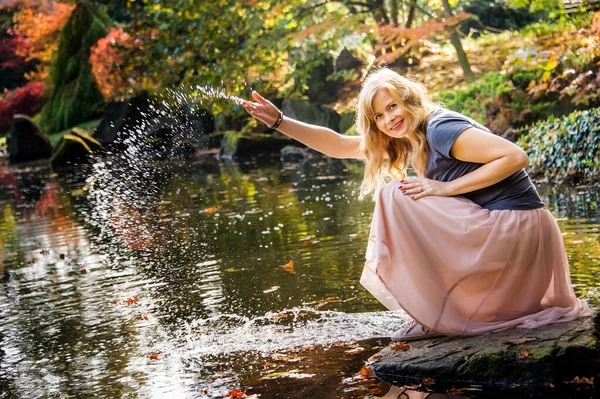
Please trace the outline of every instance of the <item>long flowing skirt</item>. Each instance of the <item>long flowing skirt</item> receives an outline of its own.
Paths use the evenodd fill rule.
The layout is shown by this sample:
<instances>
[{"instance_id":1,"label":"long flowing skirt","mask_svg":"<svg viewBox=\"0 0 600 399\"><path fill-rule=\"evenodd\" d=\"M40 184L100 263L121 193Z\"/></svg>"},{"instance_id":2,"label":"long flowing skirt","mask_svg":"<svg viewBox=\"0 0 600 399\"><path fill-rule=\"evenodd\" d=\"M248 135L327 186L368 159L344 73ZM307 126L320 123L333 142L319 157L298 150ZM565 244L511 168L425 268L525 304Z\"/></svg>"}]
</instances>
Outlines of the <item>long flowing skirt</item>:
<instances>
[{"instance_id":1,"label":"long flowing skirt","mask_svg":"<svg viewBox=\"0 0 600 399\"><path fill-rule=\"evenodd\" d=\"M371 229L361 284L390 310L402 309L420 324L435 331L451 335L480 334L515 327L533 328L556 322L564 322L591 315L589 307L575 296L571 283L567 258L561 233L552 214L545 208L530 210L486 210L466 198L429 196L416 200L402 194L398 188L398 182L391 182L378 193Z\"/></svg>"}]
</instances>

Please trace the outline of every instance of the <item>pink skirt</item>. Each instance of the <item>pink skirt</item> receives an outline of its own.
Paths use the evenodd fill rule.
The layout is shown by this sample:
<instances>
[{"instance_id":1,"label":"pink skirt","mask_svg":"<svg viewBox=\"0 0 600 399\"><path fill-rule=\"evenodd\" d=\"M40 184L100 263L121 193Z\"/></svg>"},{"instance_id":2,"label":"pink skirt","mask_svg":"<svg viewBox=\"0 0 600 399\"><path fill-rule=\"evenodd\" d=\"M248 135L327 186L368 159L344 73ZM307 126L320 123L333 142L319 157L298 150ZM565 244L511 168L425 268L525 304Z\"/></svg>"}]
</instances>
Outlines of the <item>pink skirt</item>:
<instances>
[{"instance_id":1,"label":"pink skirt","mask_svg":"<svg viewBox=\"0 0 600 399\"><path fill-rule=\"evenodd\" d=\"M533 328L556 322L564 322L591 315L589 307L575 296L571 284L568 262L561 233L552 214L545 208L524 211L514 210L486 210L466 198L432 196L414 200L400 192L398 182L391 182L380 191L377 197L361 284L385 306L391 310L402 309L420 324L437 332L453 335L481 334L514 327Z\"/></svg>"}]
</instances>

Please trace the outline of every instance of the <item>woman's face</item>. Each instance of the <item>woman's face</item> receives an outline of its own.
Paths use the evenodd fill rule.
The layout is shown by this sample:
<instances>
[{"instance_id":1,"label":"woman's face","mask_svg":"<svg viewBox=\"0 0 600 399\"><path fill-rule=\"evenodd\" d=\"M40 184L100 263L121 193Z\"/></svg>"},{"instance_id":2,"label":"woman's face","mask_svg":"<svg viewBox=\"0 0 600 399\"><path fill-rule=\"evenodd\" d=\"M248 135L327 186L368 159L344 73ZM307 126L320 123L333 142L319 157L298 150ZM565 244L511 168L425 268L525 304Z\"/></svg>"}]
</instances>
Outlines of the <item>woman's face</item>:
<instances>
[{"instance_id":1,"label":"woman's face","mask_svg":"<svg viewBox=\"0 0 600 399\"><path fill-rule=\"evenodd\" d=\"M374 117L376 125L381 132L391 137L398 138L405 137L408 132L408 127L410 119L410 115L407 109L402 107L389 93L387 89L384 89L377 92L374 97L372 103L373 109L375 113Z\"/></svg>"}]
</instances>

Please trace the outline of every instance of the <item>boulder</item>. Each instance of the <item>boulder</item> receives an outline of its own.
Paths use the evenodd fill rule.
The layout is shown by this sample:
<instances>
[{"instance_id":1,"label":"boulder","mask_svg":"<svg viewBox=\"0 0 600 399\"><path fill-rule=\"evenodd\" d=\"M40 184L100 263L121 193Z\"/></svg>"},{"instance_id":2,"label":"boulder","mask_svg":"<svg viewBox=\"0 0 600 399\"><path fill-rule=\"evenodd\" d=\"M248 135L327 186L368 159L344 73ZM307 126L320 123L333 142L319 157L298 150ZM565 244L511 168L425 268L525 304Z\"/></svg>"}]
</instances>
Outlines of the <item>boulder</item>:
<instances>
[{"instance_id":1,"label":"boulder","mask_svg":"<svg viewBox=\"0 0 600 399\"><path fill-rule=\"evenodd\" d=\"M147 121L150 110L151 103L146 95L140 95L124 101L114 101L108 104L103 119L97 128L93 136L104 147L111 146L124 147L123 141L129 136L129 132L137 126L141 125L143 121Z\"/></svg>"},{"instance_id":2,"label":"boulder","mask_svg":"<svg viewBox=\"0 0 600 399\"><path fill-rule=\"evenodd\" d=\"M287 99L282 102L281 110L284 114L290 117L304 122L318 125L330 128L336 131L339 131L340 125L340 115L332 109L321 105L316 105L308 101L300 100L293 100Z\"/></svg>"},{"instance_id":3,"label":"boulder","mask_svg":"<svg viewBox=\"0 0 600 399\"><path fill-rule=\"evenodd\" d=\"M314 68L310 73L307 83L308 88L305 93L309 100L310 101L317 104L326 104L331 103L337 100L340 85L335 81L327 80L328 76L334 73L334 64L332 58L327 58L322 64Z\"/></svg>"},{"instance_id":4,"label":"boulder","mask_svg":"<svg viewBox=\"0 0 600 399\"><path fill-rule=\"evenodd\" d=\"M234 131L226 131L221 142L221 148L219 154L219 158L229 159L238 158L244 158L260 156L266 156L279 155L283 148L293 143L292 139L285 137L274 137L273 135L257 133L248 134L244 134Z\"/></svg>"},{"instance_id":5,"label":"boulder","mask_svg":"<svg viewBox=\"0 0 600 399\"><path fill-rule=\"evenodd\" d=\"M534 329L517 328L488 334L469 337L445 337L416 341L406 346L392 344L373 357L371 368L380 379L395 385L413 384L428 377L436 382L433 390L474 385L490 389L512 389L516 387L540 394L569 386L566 382L584 389L595 389L589 382L600 377L600 353L599 336L600 318L597 313L596 318L588 317L565 323L557 323Z\"/></svg>"},{"instance_id":6,"label":"boulder","mask_svg":"<svg viewBox=\"0 0 600 399\"><path fill-rule=\"evenodd\" d=\"M344 48L336 59L335 64L336 70L345 70L354 69L362 66L364 64L357 58L346 48Z\"/></svg>"},{"instance_id":7,"label":"boulder","mask_svg":"<svg viewBox=\"0 0 600 399\"><path fill-rule=\"evenodd\" d=\"M54 149L51 161L52 166L56 167L86 163L93 159L93 154L97 153L101 150L102 146L99 141L90 136L86 131L78 128L73 128L70 133L65 134L58 142Z\"/></svg>"},{"instance_id":8,"label":"boulder","mask_svg":"<svg viewBox=\"0 0 600 399\"><path fill-rule=\"evenodd\" d=\"M48 136L38 124L25 115L15 114L13 118L10 133L10 139L8 149L10 163L13 164L51 158L52 153L52 147Z\"/></svg>"}]
</instances>

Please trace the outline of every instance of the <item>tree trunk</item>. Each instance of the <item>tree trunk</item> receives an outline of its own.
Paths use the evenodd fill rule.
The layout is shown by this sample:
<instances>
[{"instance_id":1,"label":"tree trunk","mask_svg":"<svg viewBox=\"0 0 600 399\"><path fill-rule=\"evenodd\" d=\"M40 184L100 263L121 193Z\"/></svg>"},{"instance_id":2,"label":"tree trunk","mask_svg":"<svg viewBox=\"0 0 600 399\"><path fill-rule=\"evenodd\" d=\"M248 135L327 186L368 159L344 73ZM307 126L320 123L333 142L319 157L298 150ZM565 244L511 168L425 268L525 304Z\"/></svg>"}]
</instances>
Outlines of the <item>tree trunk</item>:
<instances>
[{"instance_id":1,"label":"tree trunk","mask_svg":"<svg viewBox=\"0 0 600 399\"><path fill-rule=\"evenodd\" d=\"M468 83L472 83L475 79L474 75L471 69L469 61L461 43L460 38L456 29L452 34L450 38L451 43L455 48L457 55L459 64L463 70L464 75L465 79ZM453 16L452 9L449 4L448 0L442 0L442 3L446 17L450 17Z\"/></svg>"},{"instance_id":2,"label":"tree trunk","mask_svg":"<svg viewBox=\"0 0 600 399\"><path fill-rule=\"evenodd\" d=\"M398 20L399 22L398 1L400 0L391 0L390 11L390 20L393 25L393 26L398 27L399 25Z\"/></svg>"},{"instance_id":3,"label":"tree trunk","mask_svg":"<svg viewBox=\"0 0 600 399\"><path fill-rule=\"evenodd\" d=\"M410 29L415 18L416 14L416 7L415 3L411 3L409 10L407 19L405 24L405 28Z\"/></svg>"}]
</instances>

